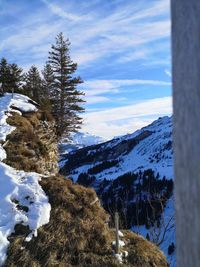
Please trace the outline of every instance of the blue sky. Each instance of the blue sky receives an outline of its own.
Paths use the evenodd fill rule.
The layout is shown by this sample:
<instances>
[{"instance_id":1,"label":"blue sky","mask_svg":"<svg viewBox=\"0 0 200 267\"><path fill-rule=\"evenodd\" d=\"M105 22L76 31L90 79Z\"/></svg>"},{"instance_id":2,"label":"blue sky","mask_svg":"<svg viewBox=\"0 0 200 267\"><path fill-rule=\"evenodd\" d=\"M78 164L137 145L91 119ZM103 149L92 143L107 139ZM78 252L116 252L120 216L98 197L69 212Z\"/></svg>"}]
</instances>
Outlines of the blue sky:
<instances>
[{"instance_id":1,"label":"blue sky","mask_svg":"<svg viewBox=\"0 0 200 267\"><path fill-rule=\"evenodd\" d=\"M84 118L83 130L107 138L132 132L149 123L160 116L172 114L171 100L170 27L169 0L92 0L88 1L82 0L35 0L31 1L23 0L0 0L0 57L5 57L11 62L16 62L26 70L34 63L41 70L48 57L48 52L58 33L62 31L71 41L71 58L78 63L78 73L85 82L80 88L85 91L87 103Z\"/></svg>"}]
</instances>

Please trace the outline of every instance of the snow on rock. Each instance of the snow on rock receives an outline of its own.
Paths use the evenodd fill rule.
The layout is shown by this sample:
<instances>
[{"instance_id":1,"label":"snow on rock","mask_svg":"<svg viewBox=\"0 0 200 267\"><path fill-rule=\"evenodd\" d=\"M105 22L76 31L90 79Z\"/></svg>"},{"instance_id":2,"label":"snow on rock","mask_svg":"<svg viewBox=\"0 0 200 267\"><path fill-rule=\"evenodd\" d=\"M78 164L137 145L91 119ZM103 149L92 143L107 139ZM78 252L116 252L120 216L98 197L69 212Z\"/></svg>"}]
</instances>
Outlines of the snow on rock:
<instances>
[{"instance_id":1,"label":"snow on rock","mask_svg":"<svg viewBox=\"0 0 200 267\"><path fill-rule=\"evenodd\" d=\"M7 238L14 230L14 226L18 223L22 223L29 226L35 236L37 235L37 229L41 226L49 222L50 212L51 208L47 197L38 182L40 180L40 176L36 173L29 173L21 171L18 171L1 162L0 165L0 185L1 183L0 192L1 201L0 204L0 264L3 264L6 258L6 250L9 244ZM25 207L28 211L26 212L20 209L20 206Z\"/></svg>"},{"instance_id":2,"label":"snow on rock","mask_svg":"<svg viewBox=\"0 0 200 267\"><path fill-rule=\"evenodd\" d=\"M33 102L29 97L22 95L18 94L14 94L12 98L12 94L7 93L2 97L0 99L0 142L3 141L5 141L7 135L11 133L15 128L15 127L8 125L6 121L8 117L13 110L15 113L17 108L18 110L18 114L21 110L21 112L32 112L37 110L36 106L32 104Z\"/></svg>"},{"instance_id":3,"label":"snow on rock","mask_svg":"<svg viewBox=\"0 0 200 267\"><path fill-rule=\"evenodd\" d=\"M114 254L117 260L120 264L122 264L124 259L128 257L128 252L127 251L123 251L119 253L116 253Z\"/></svg>"},{"instance_id":4,"label":"snow on rock","mask_svg":"<svg viewBox=\"0 0 200 267\"><path fill-rule=\"evenodd\" d=\"M117 253L119 254L115 254L115 256L118 262L121 264L123 263L123 259L122 258L123 254L121 253Z\"/></svg>"},{"instance_id":5,"label":"snow on rock","mask_svg":"<svg viewBox=\"0 0 200 267\"><path fill-rule=\"evenodd\" d=\"M21 223L24 225L28 225L31 231L31 235L37 236L37 229L41 226L49 222L51 206L50 205L47 197L39 184L41 177L39 174L31 172L18 171L2 162L2 160L6 158L6 153L3 147L7 135L11 133L16 128L7 124L6 120L11 111L24 112L30 112L38 110L37 109L33 102L26 96L15 94L12 99L12 94L6 94L0 98L0 171L0 214L0 266L2 266L6 259L6 254L9 243L8 238L14 230L15 224Z\"/></svg>"},{"instance_id":6,"label":"snow on rock","mask_svg":"<svg viewBox=\"0 0 200 267\"><path fill-rule=\"evenodd\" d=\"M12 106L19 109L22 112L32 112L37 110L36 105L38 104L36 103L28 97L24 95L18 94L14 94L14 96L15 97L11 98L11 103L10 107L12 108ZM33 104L35 103L35 105Z\"/></svg>"}]
</instances>

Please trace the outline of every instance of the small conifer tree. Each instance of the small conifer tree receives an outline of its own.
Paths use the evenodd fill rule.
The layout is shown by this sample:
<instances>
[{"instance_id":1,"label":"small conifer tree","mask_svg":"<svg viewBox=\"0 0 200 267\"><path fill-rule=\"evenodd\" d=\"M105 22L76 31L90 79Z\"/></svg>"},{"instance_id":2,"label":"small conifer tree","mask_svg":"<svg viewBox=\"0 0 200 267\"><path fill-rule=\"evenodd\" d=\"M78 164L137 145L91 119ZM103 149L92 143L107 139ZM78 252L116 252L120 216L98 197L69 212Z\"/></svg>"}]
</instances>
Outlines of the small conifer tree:
<instances>
[{"instance_id":1,"label":"small conifer tree","mask_svg":"<svg viewBox=\"0 0 200 267\"><path fill-rule=\"evenodd\" d=\"M9 85L10 75L9 65L6 59L4 58L2 58L0 62L0 77L1 89L4 93L9 91L10 83Z\"/></svg>"},{"instance_id":2,"label":"small conifer tree","mask_svg":"<svg viewBox=\"0 0 200 267\"><path fill-rule=\"evenodd\" d=\"M42 86L42 80L40 76L40 74L36 66L33 65L25 75L25 82L26 82L25 86L25 90L28 95L29 96L37 102L40 103L41 98Z\"/></svg>"},{"instance_id":3,"label":"small conifer tree","mask_svg":"<svg viewBox=\"0 0 200 267\"><path fill-rule=\"evenodd\" d=\"M12 92L19 93L22 91L23 79L24 78L22 72L23 72L22 68L18 67L18 65L14 63L10 65L9 66L10 82L10 88Z\"/></svg>"}]
</instances>

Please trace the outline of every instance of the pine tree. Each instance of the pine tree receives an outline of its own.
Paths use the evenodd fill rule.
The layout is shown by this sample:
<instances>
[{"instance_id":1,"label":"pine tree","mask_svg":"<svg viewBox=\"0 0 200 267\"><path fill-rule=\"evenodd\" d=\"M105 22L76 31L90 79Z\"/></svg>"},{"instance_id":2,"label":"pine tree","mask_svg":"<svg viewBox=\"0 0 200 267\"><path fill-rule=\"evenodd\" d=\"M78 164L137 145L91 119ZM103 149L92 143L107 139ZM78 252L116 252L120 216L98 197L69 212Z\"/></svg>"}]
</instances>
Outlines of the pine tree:
<instances>
[{"instance_id":1,"label":"pine tree","mask_svg":"<svg viewBox=\"0 0 200 267\"><path fill-rule=\"evenodd\" d=\"M18 92L20 93L22 89L23 79L24 78L22 73L23 71L17 64L13 63L14 64L9 65L10 87L11 91L14 92Z\"/></svg>"},{"instance_id":2,"label":"pine tree","mask_svg":"<svg viewBox=\"0 0 200 267\"><path fill-rule=\"evenodd\" d=\"M64 134L69 137L71 132L76 132L80 127L82 120L78 113L85 111L81 104L85 101L82 98L84 93L78 90L77 87L82 81L80 77L75 77L73 76L77 69L77 64L72 61L69 54L70 44L69 39L65 40L63 35L61 32L56 38L56 44L52 45L52 49L49 53L49 63L53 71L55 79L53 87L55 87L51 93L52 102L53 114L56 120L57 126L57 133L60 138Z\"/></svg>"},{"instance_id":3,"label":"pine tree","mask_svg":"<svg viewBox=\"0 0 200 267\"><path fill-rule=\"evenodd\" d=\"M3 92L20 92L21 88L22 90L22 84L23 78L22 71L24 71L20 68L19 68L17 64L8 64L7 60L4 58L3 57L0 63L0 79L1 87Z\"/></svg>"},{"instance_id":4,"label":"pine tree","mask_svg":"<svg viewBox=\"0 0 200 267\"><path fill-rule=\"evenodd\" d=\"M42 80L40 76L40 74L36 66L33 65L26 74L25 77L25 82L26 82L25 86L25 90L28 96L29 96L37 102L40 103L41 98L42 84Z\"/></svg>"},{"instance_id":5,"label":"pine tree","mask_svg":"<svg viewBox=\"0 0 200 267\"><path fill-rule=\"evenodd\" d=\"M6 59L4 58L2 58L0 64L0 77L1 89L3 93L8 92L10 87L9 81L10 79L10 74L9 65Z\"/></svg>"},{"instance_id":6,"label":"pine tree","mask_svg":"<svg viewBox=\"0 0 200 267\"><path fill-rule=\"evenodd\" d=\"M43 78L43 93L46 97L50 98L52 94L54 87L54 83L55 79L53 69L52 69L50 64L46 63L42 72Z\"/></svg>"},{"instance_id":7,"label":"pine tree","mask_svg":"<svg viewBox=\"0 0 200 267\"><path fill-rule=\"evenodd\" d=\"M42 72L43 77L42 82L41 102L42 108L49 111L52 111L52 96L54 87L54 83L55 79L53 71L50 64L46 63Z\"/></svg>"}]
</instances>

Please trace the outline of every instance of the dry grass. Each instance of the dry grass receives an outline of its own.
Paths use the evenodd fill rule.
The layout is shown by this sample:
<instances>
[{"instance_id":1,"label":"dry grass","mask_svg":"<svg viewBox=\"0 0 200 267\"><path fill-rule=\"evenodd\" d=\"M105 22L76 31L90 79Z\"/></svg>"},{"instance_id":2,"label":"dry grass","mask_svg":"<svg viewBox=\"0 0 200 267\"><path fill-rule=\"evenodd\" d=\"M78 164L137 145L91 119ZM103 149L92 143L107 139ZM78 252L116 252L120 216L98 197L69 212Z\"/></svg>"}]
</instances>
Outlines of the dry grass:
<instances>
[{"instance_id":1,"label":"dry grass","mask_svg":"<svg viewBox=\"0 0 200 267\"><path fill-rule=\"evenodd\" d=\"M39 162L41 162L41 160L46 161L51 160L47 157L49 157L48 148L46 144L52 136L48 138L48 133L46 129L41 127L41 122L48 119L46 113L38 111L33 113L26 113L21 116L17 113L13 113L12 116L8 117L7 122L11 125L17 128L11 134L7 136L8 143L5 147L7 154L7 158L4 162L17 169L28 171L33 171L37 172L42 173ZM41 138L45 135L46 140Z\"/></svg>"},{"instance_id":2,"label":"dry grass","mask_svg":"<svg viewBox=\"0 0 200 267\"><path fill-rule=\"evenodd\" d=\"M157 246L147 240L141 236L137 234L127 230L125 230L121 232L123 232L124 236L122 239L123 241L124 239L126 246L122 249L128 251L128 255L127 259L128 263L132 266L149 267L167 267L169 266L164 255ZM112 231L112 236L114 239L114 231Z\"/></svg>"},{"instance_id":3,"label":"dry grass","mask_svg":"<svg viewBox=\"0 0 200 267\"><path fill-rule=\"evenodd\" d=\"M41 183L43 188L49 197L52 208L50 221L48 225L44 226L39 229L38 237L28 243L24 242L24 236L11 238L12 240L8 255L8 260L6 266L81 266L119 266L112 256L110 232L106 223L108 216L98 203L91 205L96 197L95 192L91 189L87 189L79 185L74 185L71 181L60 176L56 177L44 178ZM26 248L23 250L19 249L22 246Z\"/></svg>"},{"instance_id":4,"label":"dry grass","mask_svg":"<svg viewBox=\"0 0 200 267\"><path fill-rule=\"evenodd\" d=\"M56 266L63 267L68 267L75 266L86 267L90 266L95 267L117 267L121 266L134 267L167 267L166 259L158 248L143 238L135 234L128 231L124 231L124 237L126 244L125 250L129 252L126 264L119 264L115 259L111 248L111 244L114 239L114 233L108 228L107 224L108 216L98 203L91 205L96 197L95 192L91 189L87 189L79 185L75 185L70 181L61 176L42 178L41 184L48 196L52 207L50 223L40 228L38 232L38 237L34 238L29 242L24 241L25 235L20 234L24 229L19 228L18 236L14 236L10 238L11 243L8 253L8 259L5 267L21 266L26 267L52 267ZM25 248L22 251L21 247Z\"/></svg>"},{"instance_id":5,"label":"dry grass","mask_svg":"<svg viewBox=\"0 0 200 267\"><path fill-rule=\"evenodd\" d=\"M29 233L29 228L18 224L15 228L15 232L10 238L10 245L8 251L8 258L5 267L74 267L124 267L168 267L165 258L158 248L146 240L130 232L125 231L125 238L126 246L125 248L129 253L126 264L119 264L114 257L111 244L114 239L114 233L107 227L108 216L98 202L93 203L97 196L95 192L82 186L75 184L61 176L58 175L47 178L43 178L40 183L43 189L49 197L49 201L51 205L51 215L49 223L38 230L38 236L33 238L30 242L25 242L25 238ZM17 127L16 130L9 135L6 147L7 157L6 163L18 169L22 169L28 171L38 171L37 166L37 162L32 159L40 157L47 152L44 143L46 137L42 135L44 139L38 137L38 132L40 132L40 121L47 117L44 113L38 112L21 116L15 113L12 117L8 117L8 123ZM25 207L18 207L24 210Z\"/></svg>"}]
</instances>

